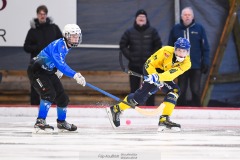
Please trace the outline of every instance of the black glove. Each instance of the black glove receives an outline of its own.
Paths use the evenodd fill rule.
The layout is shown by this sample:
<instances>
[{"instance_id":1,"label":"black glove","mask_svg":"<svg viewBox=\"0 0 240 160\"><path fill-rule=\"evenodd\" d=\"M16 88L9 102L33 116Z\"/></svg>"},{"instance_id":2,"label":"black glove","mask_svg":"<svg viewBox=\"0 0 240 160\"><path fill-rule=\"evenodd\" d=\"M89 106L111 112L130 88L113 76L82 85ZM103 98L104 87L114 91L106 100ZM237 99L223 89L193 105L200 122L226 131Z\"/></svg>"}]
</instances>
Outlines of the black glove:
<instances>
[{"instance_id":1,"label":"black glove","mask_svg":"<svg viewBox=\"0 0 240 160\"><path fill-rule=\"evenodd\" d=\"M201 68L201 72L204 74L206 74L208 72L209 68L210 67L206 64L202 64Z\"/></svg>"}]
</instances>

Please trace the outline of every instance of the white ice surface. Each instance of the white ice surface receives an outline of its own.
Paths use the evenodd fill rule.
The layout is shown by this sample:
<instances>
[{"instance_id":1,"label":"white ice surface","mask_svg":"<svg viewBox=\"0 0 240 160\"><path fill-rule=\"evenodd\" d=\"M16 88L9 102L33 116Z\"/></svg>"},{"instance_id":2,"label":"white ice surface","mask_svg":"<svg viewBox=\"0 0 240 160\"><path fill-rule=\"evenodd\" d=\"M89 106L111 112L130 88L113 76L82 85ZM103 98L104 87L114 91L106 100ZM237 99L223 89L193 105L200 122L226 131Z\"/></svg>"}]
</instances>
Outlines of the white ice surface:
<instances>
[{"instance_id":1,"label":"white ice surface","mask_svg":"<svg viewBox=\"0 0 240 160\"><path fill-rule=\"evenodd\" d=\"M12 107L8 108L0 107L0 160L43 160L47 159L56 160L78 160L82 159L99 160L103 159L108 160L128 159L147 160L240 160L240 110L192 110L184 109L178 110L176 109L172 117L172 121L182 124L182 131L178 133L164 132L159 134L157 130L158 116L150 117L145 117L133 110L129 110L124 113L121 118L121 126L115 130L111 128L110 124L105 112L104 108L69 108L67 121L78 125L78 133L57 133L55 108L51 108L47 122L55 127L55 134L32 134L33 128L37 114L37 108L17 107ZM131 120L131 125L125 125L127 119Z\"/></svg>"}]
</instances>

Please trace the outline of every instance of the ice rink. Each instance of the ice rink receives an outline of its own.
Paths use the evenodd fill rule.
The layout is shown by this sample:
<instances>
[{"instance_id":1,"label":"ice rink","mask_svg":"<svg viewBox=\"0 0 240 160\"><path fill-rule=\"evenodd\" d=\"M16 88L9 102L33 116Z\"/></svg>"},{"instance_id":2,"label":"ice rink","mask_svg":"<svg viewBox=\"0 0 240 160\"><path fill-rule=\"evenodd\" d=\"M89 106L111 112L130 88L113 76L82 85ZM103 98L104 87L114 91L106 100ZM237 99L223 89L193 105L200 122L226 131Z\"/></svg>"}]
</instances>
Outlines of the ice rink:
<instances>
[{"instance_id":1,"label":"ice rink","mask_svg":"<svg viewBox=\"0 0 240 160\"><path fill-rule=\"evenodd\" d=\"M116 129L112 128L106 114L104 107L100 106L69 106L67 121L78 125L78 133L58 133L56 126L56 108L52 107L49 112L49 116L46 121L55 127L55 134L32 134L38 108L29 106L14 106L8 105L0 107L0 160L44 160L48 159L55 160L78 160L82 159L97 160L111 160L126 159L149 160L240 160L240 109L235 108L212 108L208 109L200 108L176 108L172 116L171 120L182 125L182 131L177 133L171 132L165 132L157 133L158 116L150 117L146 117L141 115L134 110L129 110L124 113L121 118L121 127ZM131 120L131 125L126 125L126 120Z\"/></svg>"}]
</instances>

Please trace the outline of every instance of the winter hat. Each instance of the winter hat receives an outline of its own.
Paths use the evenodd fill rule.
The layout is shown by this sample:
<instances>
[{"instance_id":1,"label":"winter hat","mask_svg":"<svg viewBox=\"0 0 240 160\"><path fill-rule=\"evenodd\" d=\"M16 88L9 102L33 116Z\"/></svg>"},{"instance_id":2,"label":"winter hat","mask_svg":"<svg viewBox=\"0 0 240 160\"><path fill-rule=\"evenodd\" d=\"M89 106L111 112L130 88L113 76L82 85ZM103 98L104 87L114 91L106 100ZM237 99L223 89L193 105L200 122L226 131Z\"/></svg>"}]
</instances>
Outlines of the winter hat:
<instances>
[{"instance_id":1,"label":"winter hat","mask_svg":"<svg viewBox=\"0 0 240 160\"><path fill-rule=\"evenodd\" d=\"M147 12L145 10L141 9L139 9L136 13L135 17L136 17L141 14L145 15L147 18Z\"/></svg>"}]
</instances>

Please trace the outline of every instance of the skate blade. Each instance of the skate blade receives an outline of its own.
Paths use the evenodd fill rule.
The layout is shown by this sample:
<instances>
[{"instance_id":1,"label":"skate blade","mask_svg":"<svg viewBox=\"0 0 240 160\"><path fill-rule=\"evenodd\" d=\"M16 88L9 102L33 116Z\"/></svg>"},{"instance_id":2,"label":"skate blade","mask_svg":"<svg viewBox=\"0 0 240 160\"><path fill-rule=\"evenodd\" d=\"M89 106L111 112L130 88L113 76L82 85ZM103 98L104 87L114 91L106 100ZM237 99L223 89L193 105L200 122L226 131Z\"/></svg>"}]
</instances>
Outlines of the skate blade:
<instances>
[{"instance_id":1,"label":"skate blade","mask_svg":"<svg viewBox=\"0 0 240 160\"><path fill-rule=\"evenodd\" d=\"M43 129L38 128L34 128L33 132L31 133L36 134L54 134L54 130L49 128L50 129L41 130Z\"/></svg>"},{"instance_id":2,"label":"skate blade","mask_svg":"<svg viewBox=\"0 0 240 160\"><path fill-rule=\"evenodd\" d=\"M112 114L111 111L110 107L107 107L106 110L110 123L113 129L116 129L116 127L114 123L113 122Z\"/></svg>"},{"instance_id":3,"label":"skate blade","mask_svg":"<svg viewBox=\"0 0 240 160\"><path fill-rule=\"evenodd\" d=\"M164 131L165 129L166 131L166 127L164 126L159 126L157 131L160 132Z\"/></svg>"},{"instance_id":4,"label":"skate blade","mask_svg":"<svg viewBox=\"0 0 240 160\"><path fill-rule=\"evenodd\" d=\"M64 129L58 129L58 133L62 134L61 133L63 134L66 133L78 133L77 129L76 131L71 131Z\"/></svg>"},{"instance_id":5,"label":"skate blade","mask_svg":"<svg viewBox=\"0 0 240 160\"><path fill-rule=\"evenodd\" d=\"M181 130L181 128L177 127L168 128L165 126L159 126L157 131L160 132L180 132Z\"/></svg>"},{"instance_id":6,"label":"skate blade","mask_svg":"<svg viewBox=\"0 0 240 160\"><path fill-rule=\"evenodd\" d=\"M177 127L173 127L170 129L176 132L180 132L181 130L181 128Z\"/></svg>"}]
</instances>

